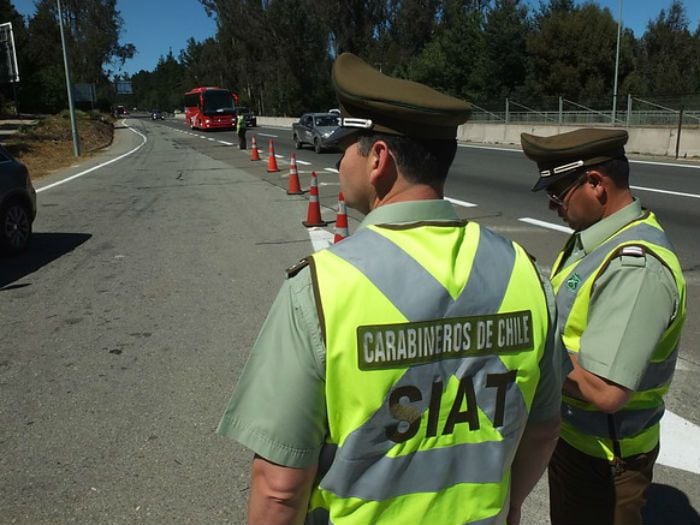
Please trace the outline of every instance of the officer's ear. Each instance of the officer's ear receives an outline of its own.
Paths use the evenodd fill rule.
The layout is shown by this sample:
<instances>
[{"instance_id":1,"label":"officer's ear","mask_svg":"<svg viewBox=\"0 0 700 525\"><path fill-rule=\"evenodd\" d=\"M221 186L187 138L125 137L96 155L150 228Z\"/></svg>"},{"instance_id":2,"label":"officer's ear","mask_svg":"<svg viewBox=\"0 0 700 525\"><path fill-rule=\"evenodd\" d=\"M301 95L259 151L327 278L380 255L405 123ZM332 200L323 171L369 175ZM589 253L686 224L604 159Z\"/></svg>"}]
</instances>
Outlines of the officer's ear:
<instances>
[{"instance_id":1,"label":"officer's ear","mask_svg":"<svg viewBox=\"0 0 700 525\"><path fill-rule=\"evenodd\" d=\"M610 189L611 180L598 170L593 169L587 172L586 184L589 185L593 193L600 202L606 202L608 197L607 193Z\"/></svg>"}]
</instances>

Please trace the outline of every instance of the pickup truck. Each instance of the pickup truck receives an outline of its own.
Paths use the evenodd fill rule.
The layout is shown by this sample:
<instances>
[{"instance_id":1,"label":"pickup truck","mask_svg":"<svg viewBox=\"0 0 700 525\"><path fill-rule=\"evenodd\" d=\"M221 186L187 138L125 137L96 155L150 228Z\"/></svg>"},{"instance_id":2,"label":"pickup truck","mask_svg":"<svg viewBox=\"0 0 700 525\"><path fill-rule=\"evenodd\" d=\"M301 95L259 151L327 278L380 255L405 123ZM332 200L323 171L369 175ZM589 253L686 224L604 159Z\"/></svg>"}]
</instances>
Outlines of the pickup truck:
<instances>
[{"instance_id":1,"label":"pickup truck","mask_svg":"<svg viewBox=\"0 0 700 525\"><path fill-rule=\"evenodd\" d=\"M304 144L313 145L315 152L320 153L325 149L329 148L325 141L339 125L338 115L333 113L305 113L300 118L298 122L292 124L293 139L296 149L301 149Z\"/></svg>"}]
</instances>

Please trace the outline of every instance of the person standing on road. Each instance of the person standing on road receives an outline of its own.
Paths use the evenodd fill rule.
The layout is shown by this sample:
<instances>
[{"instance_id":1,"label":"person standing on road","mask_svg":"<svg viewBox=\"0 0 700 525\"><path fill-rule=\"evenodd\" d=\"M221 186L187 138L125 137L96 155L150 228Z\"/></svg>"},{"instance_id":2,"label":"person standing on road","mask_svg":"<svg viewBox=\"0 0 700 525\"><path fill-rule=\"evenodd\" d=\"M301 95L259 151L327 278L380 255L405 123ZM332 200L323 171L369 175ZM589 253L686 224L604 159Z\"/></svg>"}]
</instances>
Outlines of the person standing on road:
<instances>
[{"instance_id":1,"label":"person standing on road","mask_svg":"<svg viewBox=\"0 0 700 525\"><path fill-rule=\"evenodd\" d=\"M238 112L236 120L236 127L239 143L239 149L243 150L247 149L246 130L246 123L245 116Z\"/></svg>"},{"instance_id":2,"label":"person standing on road","mask_svg":"<svg viewBox=\"0 0 700 525\"><path fill-rule=\"evenodd\" d=\"M574 366L564 383L561 436L548 469L552 525L641 525L641 511L659 449L659 423L664 411L663 397L669 388L678 352L679 341L686 314L686 287L679 260L656 217L632 196L629 185L629 166L624 149L628 136L625 130L582 129L549 137L521 134L524 154L537 163L541 175L532 191L546 190L550 207L575 230L553 266L551 277L557 300L559 329Z\"/></svg>"},{"instance_id":3,"label":"person standing on road","mask_svg":"<svg viewBox=\"0 0 700 525\"><path fill-rule=\"evenodd\" d=\"M302 523L348 525L425 523L430 524L518 524L522 503L544 471L558 436L561 380L553 331L554 300L551 288L522 247L474 223L459 218L451 204L442 198L445 179L456 152L456 127L468 118L469 104L420 84L385 76L354 55L346 53L336 59L331 77L341 106L340 126L330 139L344 151L339 164L340 187L348 204L366 215L355 234L291 267L265 322L217 430L254 451L247 523L269 525Z\"/></svg>"}]
</instances>

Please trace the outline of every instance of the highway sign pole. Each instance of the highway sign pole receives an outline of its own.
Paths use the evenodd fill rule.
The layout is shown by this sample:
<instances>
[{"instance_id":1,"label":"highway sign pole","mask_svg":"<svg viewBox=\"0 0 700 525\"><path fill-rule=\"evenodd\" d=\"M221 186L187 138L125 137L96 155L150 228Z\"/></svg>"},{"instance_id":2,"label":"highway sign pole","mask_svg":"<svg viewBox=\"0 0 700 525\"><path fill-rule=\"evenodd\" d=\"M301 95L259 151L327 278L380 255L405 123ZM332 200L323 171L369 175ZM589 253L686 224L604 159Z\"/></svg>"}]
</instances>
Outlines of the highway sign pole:
<instances>
[{"instance_id":1,"label":"highway sign pole","mask_svg":"<svg viewBox=\"0 0 700 525\"><path fill-rule=\"evenodd\" d=\"M613 98L613 102L611 116L611 122L614 126L616 115L617 96L618 76L619 60L620 48L621 32L622 20L622 8L623 0L619 0L619 11L617 33L617 38L616 53L614 77Z\"/></svg>"},{"instance_id":2,"label":"highway sign pole","mask_svg":"<svg viewBox=\"0 0 700 525\"><path fill-rule=\"evenodd\" d=\"M72 134L74 155L78 158L80 155L80 140L78 134L73 100L69 65L65 40L63 24L63 18L60 0L57 0L58 15L64 63L69 109L71 124L71 130Z\"/></svg>"}]
</instances>

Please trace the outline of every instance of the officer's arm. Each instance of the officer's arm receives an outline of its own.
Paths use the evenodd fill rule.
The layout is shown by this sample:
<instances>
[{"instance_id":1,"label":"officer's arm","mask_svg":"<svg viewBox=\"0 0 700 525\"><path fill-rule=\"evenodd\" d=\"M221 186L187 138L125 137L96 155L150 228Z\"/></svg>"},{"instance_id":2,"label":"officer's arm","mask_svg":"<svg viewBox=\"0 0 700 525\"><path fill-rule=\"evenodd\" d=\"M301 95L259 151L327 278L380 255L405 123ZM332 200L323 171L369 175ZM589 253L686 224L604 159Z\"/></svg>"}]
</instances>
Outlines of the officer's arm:
<instances>
[{"instance_id":1,"label":"officer's arm","mask_svg":"<svg viewBox=\"0 0 700 525\"><path fill-rule=\"evenodd\" d=\"M559 435L560 419L558 415L546 420L528 423L520 442L511 470L511 483L510 510L508 520L508 525L518 525L520 516L520 509L525 499L535 486L541 477L555 448Z\"/></svg>"},{"instance_id":2,"label":"officer's arm","mask_svg":"<svg viewBox=\"0 0 700 525\"><path fill-rule=\"evenodd\" d=\"M607 413L614 413L621 409L629 400L632 394L631 390L599 376L586 370L579 364L576 356L572 354L570 355L574 368L567 377L564 383L564 392L573 397L587 401L593 404L600 410Z\"/></svg>"},{"instance_id":3,"label":"officer's arm","mask_svg":"<svg viewBox=\"0 0 700 525\"><path fill-rule=\"evenodd\" d=\"M310 492L317 469L317 464L304 468L294 468L282 466L268 461L260 456L256 455L253 461L252 469L251 490L248 505L248 525L288 525L303 524L308 506Z\"/></svg>"}]
</instances>

